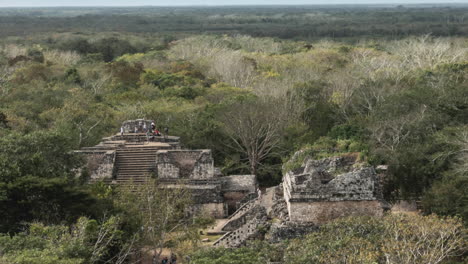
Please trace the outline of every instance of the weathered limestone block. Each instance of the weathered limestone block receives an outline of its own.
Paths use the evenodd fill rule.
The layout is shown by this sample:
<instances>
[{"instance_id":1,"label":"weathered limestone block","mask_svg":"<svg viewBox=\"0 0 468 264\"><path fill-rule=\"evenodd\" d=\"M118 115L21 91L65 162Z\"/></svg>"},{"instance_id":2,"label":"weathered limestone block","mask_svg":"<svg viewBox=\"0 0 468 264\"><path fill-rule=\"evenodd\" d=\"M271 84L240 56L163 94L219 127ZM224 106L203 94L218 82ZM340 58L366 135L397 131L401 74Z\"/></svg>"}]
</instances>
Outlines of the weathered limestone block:
<instances>
[{"instance_id":1,"label":"weathered limestone block","mask_svg":"<svg viewBox=\"0 0 468 264\"><path fill-rule=\"evenodd\" d=\"M255 175L233 175L229 176L219 177L222 182L222 190L224 198L228 208L228 213L230 214L236 211L237 209L248 196L256 192L257 188L257 183Z\"/></svg>"},{"instance_id":2,"label":"weathered limestone block","mask_svg":"<svg viewBox=\"0 0 468 264\"><path fill-rule=\"evenodd\" d=\"M110 179L113 177L115 157L116 157L114 149L107 151L83 151L78 153L86 154L86 164L85 168L88 172L90 176L91 181L94 181L106 179Z\"/></svg>"},{"instance_id":3,"label":"weathered limestone block","mask_svg":"<svg viewBox=\"0 0 468 264\"><path fill-rule=\"evenodd\" d=\"M344 157L335 157L318 160L306 159L301 168L286 173L283 178L284 199L285 199L290 221L309 222L316 224L322 224L334 219L341 217L353 215L367 215L380 216L383 212L383 201L381 201L381 191L375 170L371 167L366 167L355 162L355 157L351 156Z\"/></svg>"},{"instance_id":4,"label":"weathered limestone block","mask_svg":"<svg viewBox=\"0 0 468 264\"><path fill-rule=\"evenodd\" d=\"M171 178L176 179L210 179L214 177L214 162L211 154L211 150L161 150L156 153L156 161L158 178L163 179Z\"/></svg>"},{"instance_id":5,"label":"weathered limestone block","mask_svg":"<svg viewBox=\"0 0 468 264\"><path fill-rule=\"evenodd\" d=\"M224 210L224 205L221 201L221 203L211 203L195 204L191 206L191 210L193 214L198 215L207 216L211 216L215 218L221 218L225 217Z\"/></svg>"},{"instance_id":6,"label":"weathered limestone block","mask_svg":"<svg viewBox=\"0 0 468 264\"><path fill-rule=\"evenodd\" d=\"M326 223L334 219L350 216L360 216L364 215L375 216L383 216L383 210L380 202L376 200L372 201L324 201L302 202L294 202L290 203L289 216L289 220L297 222L310 222L318 225Z\"/></svg>"},{"instance_id":7,"label":"weathered limestone block","mask_svg":"<svg viewBox=\"0 0 468 264\"><path fill-rule=\"evenodd\" d=\"M255 175L232 175L230 176L225 176L221 178L222 180L222 187L224 191L229 192L244 192L248 193L255 192L257 188L257 183Z\"/></svg>"}]
</instances>

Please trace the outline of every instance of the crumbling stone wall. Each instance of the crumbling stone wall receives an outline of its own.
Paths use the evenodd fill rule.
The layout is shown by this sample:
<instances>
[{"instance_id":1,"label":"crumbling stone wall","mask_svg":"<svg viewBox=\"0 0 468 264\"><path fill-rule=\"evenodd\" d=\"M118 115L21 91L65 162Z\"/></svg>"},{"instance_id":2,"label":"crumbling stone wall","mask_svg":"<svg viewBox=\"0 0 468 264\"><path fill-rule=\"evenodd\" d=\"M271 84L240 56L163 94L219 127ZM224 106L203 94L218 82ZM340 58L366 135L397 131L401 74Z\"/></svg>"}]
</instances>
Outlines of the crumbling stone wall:
<instances>
[{"instance_id":1,"label":"crumbling stone wall","mask_svg":"<svg viewBox=\"0 0 468 264\"><path fill-rule=\"evenodd\" d=\"M170 179L209 179L214 177L214 162L211 154L211 150L161 150L156 153L156 161L158 178L163 179L167 178Z\"/></svg>"},{"instance_id":2,"label":"crumbling stone wall","mask_svg":"<svg viewBox=\"0 0 468 264\"><path fill-rule=\"evenodd\" d=\"M290 204L289 217L291 221L300 222L310 222L319 225L341 217L352 216L370 215L371 216L383 216L383 210L379 201L375 200L373 201L324 201L302 202L291 202Z\"/></svg>"},{"instance_id":3,"label":"crumbling stone wall","mask_svg":"<svg viewBox=\"0 0 468 264\"><path fill-rule=\"evenodd\" d=\"M225 202L227 205L229 214L234 213L241 204L241 203L249 194L256 193L257 183L255 175L233 175L221 177L223 194Z\"/></svg>"},{"instance_id":4,"label":"crumbling stone wall","mask_svg":"<svg viewBox=\"0 0 468 264\"><path fill-rule=\"evenodd\" d=\"M211 216L215 218L221 218L225 217L225 214L224 205L221 201L221 203L211 203L195 204L191 206L191 209L192 213L196 215Z\"/></svg>"},{"instance_id":5,"label":"crumbling stone wall","mask_svg":"<svg viewBox=\"0 0 468 264\"><path fill-rule=\"evenodd\" d=\"M78 152L86 155L86 165L85 169L89 172L90 179L93 181L107 179L111 179L113 176L115 159L116 155L114 150L107 151L94 151L84 152Z\"/></svg>"},{"instance_id":6,"label":"crumbling stone wall","mask_svg":"<svg viewBox=\"0 0 468 264\"><path fill-rule=\"evenodd\" d=\"M374 168L359 164L353 159L349 157L333 157L325 159L319 160L306 159L301 168L286 173L283 178L283 182L284 198L287 205L289 220L301 222L310 222L316 224L322 224L337 218L352 215L367 215L380 216L383 212L383 205L380 200L381 196L376 174Z\"/></svg>"},{"instance_id":7,"label":"crumbling stone wall","mask_svg":"<svg viewBox=\"0 0 468 264\"><path fill-rule=\"evenodd\" d=\"M257 185L256 179L255 175L232 175L230 176L226 176L222 177L222 179L223 189L231 192L235 192L237 191L250 193L256 191Z\"/></svg>"}]
</instances>

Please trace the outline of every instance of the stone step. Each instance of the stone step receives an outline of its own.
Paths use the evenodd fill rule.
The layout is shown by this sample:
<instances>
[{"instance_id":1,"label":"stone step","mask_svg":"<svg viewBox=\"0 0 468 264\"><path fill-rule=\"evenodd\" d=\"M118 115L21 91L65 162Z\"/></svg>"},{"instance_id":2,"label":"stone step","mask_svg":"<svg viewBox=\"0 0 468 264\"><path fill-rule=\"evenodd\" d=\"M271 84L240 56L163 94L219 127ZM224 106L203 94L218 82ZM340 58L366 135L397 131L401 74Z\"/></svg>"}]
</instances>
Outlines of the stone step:
<instances>
[{"instance_id":1,"label":"stone step","mask_svg":"<svg viewBox=\"0 0 468 264\"><path fill-rule=\"evenodd\" d=\"M165 147L133 147L131 148L125 148L119 149L118 148L117 153L121 153L136 152L149 151L156 152L164 148Z\"/></svg>"},{"instance_id":2,"label":"stone step","mask_svg":"<svg viewBox=\"0 0 468 264\"><path fill-rule=\"evenodd\" d=\"M137 174L151 174L154 172L150 170L121 170L116 173L119 175L123 175L123 174L127 175L131 175L136 173Z\"/></svg>"},{"instance_id":3,"label":"stone step","mask_svg":"<svg viewBox=\"0 0 468 264\"><path fill-rule=\"evenodd\" d=\"M141 184L145 184L147 183L146 181L142 181L136 182L138 181L130 182L126 182L116 181L117 184L122 185L126 185Z\"/></svg>"},{"instance_id":4,"label":"stone step","mask_svg":"<svg viewBox=\"0 0 468 264\"><path fill-rule=\"evenodd\" d=\"M117 182L123 182L127 183L134 182L145 182L149 180L148 178L142 178L140 179L116 179Z\"/></svg>"},{"instance_id":5,"label":"stone step","mask_svg":"<svg viewBox=\"0 0 468 264\"><path fill-rule=\"evenodd\" d=\"M150 168L149 167L153 168L156 167L156 163L152 162L150 163L136 162L133 162L129 163L119 163L115 164L115 167L118 168L129 168L146 167Z\"/></svg>"},{"instance_id":6,"label":"stone step","mask_svg":"<svg viewBox=\"0 0 468 264\"><path fill-rule=\"evenodd\" d=\"M155 157L150 157L152 158L129 158L121 159L119 158L115 161L120 162L133 162L137 161L148 162L154 161L153 162L156 160Z\"/></svg>"},{"instance_id":7,"label":"stone step","mask_svg":"<svg viewBox=\"0 0 468 264\"><path fill-rule=\"evenodd\" d=\"M149 174L153 173L153 171L148 169L149 170L134 170L126 169L124 170L119 170L118 169L117 174L126 174L131 175L132 173L145 174L143 173Z\"/></svg>"},{"instance_id":8,"label":"stone step","mask_svg":"<svg viewBox=\"0 0 468 264\"><path fill-rule=\"evenodd\" d=\"M118 163L116 166L116 167L118 170L127 169L132 169L139 170L143 169L146 170L151 169L156 167L152 165L154 164L150 164L144 163L146 164L128 164L121 166L120 167Z\"/></svg>"},{"instance_id":9,"label":"stone step","mask_svg":"<svg viewBox=\"0 0 468 264\"><path fill-rule=\"evenodd\" d=\"M133 153L119 153L118 152L117 157L123 158L128 157L141 157L150 156L155 157L156 155L156 153L140 152L137 152Z\"/></svg>"},{"instance_id":10,"label":"stone step","mask_svg":"<svg viewBox=\"0 0 468 264\"><path fill-rule=\"evenodd\" d=\"M116 178L116 180L121 181L138 181L147 180L150 178L148 177L131 177L127 178Z\"/></svg>"},{"instance_id":11,"label":"stone step","mask_svg":"<svg viewBox=\"0 0 468 264\"><path fill-rule=\"evenodd\" d=\"M138 156L140 155L133 155L135 156L131 156L125 157L119 156L118 155L117 160L155 160L156 156L151 155L147 155L143 156L144 155Z\"/></svg>"},{"instance_id":12,"label":"stone step","mask_svg":"<svg viewBox=\"0 0 468 264\"><path fill-rule=\"evenodd\" d=\"M133 155L156 155L157 152L155 151L129 151L125 152L117 152L117 156L128 156Z\"/></svg>"},{"instance_id":13,"label":"stone step","mask_svg":"<svg viewBox=\"0 0 468 264\"><path fill-rule=\"evenodd\" d=\"M141 164L156 164L155 160L139 160L135 159L137 160L128 160L122 161L116 160L116 165L120 165L118 164L124 165Z\"/></svg>"},{"instance_id":14,"label":"stone step","mask_svg":"<svg viewBox=\"0 0 468 264\"><path fill-rule=\"evenodd\" d=\"M118 172L117 175L128 176L130 177L136 175L151 175L154 173L150 171L120 171L122 172Z\"/></svg>"},{"instance_id":15,"label":"stone step","mask_svg":"<svg viewBox=\"0 0 468 264\"><path fill-rule=\"evenodd\" d=\"M114 166L118 169L129 168L155 168L156 166L156 164L150 163L131 163L125 164L119 163Z\"/></svg>"},{"instance_id":16,"label":"stone step","mask_svg":"<svg viewBox=\"0 0 468 264\"><path fill-rule=\"evenodd\" d=\"M117 175L130 175L130 176L134 174L140 174L138 175L146 174L150 174L154 173L150 170L143 170L139 171L129 170L122 170L118 172L117 171Z\"/></svg>"},{"instance_id":17,"label":"stone step","mask_svg":"<svg viewBox=\"0 0 468 264\"><path fill-rule=\"evenodd\" d=\"M116 180L123 181L141 180L146 180L150 178L151 177L146 177L140 176L142 177L117 177Z\"/></svg>"},{"instance_id":18,"label":"stone step","mask_svg":"<svg viewBox=\"0 0 468 264\"><path fill-rule=\"evenodd\" d=\"M155 157L142 158L138 158L134 157L136 158L128 158L122 159L118 158L117 157L116 162L134 162L138 161L145 162L155 162Z\"/></svg>"},{"instance_id":19,"label":"stone step","mask_svg":"<svg viewBox=\"0 0 468 264\"><path fill-rule=\"evenodd\" d=\"M117 153L124 153L141 152L156 152L162 149L159 147L152 148L154 147L150 148L135 148L119 149L118 148Z\"/></svg>"},{"instance_id":20,"label":"stone step","mask_svg":"<svg viewBox=\"0 0 468 264\"><path fill-rule=\"evenodd\" d=\"M123 171L118 173L115 175L131 177L134 176L141 175L145 175L149 176L154 174L153 173L149 171Z\"/></svg>"}]
</instances>

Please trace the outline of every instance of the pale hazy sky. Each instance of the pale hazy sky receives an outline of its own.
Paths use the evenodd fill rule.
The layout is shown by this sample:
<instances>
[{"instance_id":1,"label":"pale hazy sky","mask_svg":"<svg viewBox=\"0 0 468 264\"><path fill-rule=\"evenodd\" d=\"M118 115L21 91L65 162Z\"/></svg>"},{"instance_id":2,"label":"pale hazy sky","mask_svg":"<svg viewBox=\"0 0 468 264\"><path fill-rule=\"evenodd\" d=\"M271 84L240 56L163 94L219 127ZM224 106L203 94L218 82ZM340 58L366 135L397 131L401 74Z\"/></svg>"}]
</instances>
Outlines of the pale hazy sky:
<instances>
[{"instance_id":1,"label":"pale hazy sky","mask_svg":"<svg viewBox=\"0 0 468 264\"><path fill-rule=\"evenodd\" d=\"M468 0L170 0L172 1L164 0L0 0L0 7L50 6L140 6L144 5L163 6L199 5L293 5L316 4L406 4L429 3L468 3Z\"/></svg>"}]
</instances>

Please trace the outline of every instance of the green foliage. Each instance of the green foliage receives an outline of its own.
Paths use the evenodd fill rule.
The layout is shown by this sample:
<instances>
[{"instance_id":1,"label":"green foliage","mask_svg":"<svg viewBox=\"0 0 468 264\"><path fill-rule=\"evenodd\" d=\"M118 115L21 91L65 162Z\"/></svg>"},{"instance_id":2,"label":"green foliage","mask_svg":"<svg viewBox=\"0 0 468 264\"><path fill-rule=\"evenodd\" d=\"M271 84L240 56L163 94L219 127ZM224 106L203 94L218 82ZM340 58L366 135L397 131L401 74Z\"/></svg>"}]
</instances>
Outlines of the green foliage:
<instances>
[{"instance_id":1,"label":"green foliage","mask_svg":"<svg viewBox=\"0 0 468 264\"><path fill-rule=\"evenodd\" d=\"M303 239L298 239L290 244L285 253L285 260L287 264L328 263L379 263L387 261L391 263L441 263L466 252L466 239L467 231L462 225L460 220L455 218L440 218L434 215L429 216L407 215L388 215L382 218L360 217L346 218L323 225L318 232L309 234Z\"/></svg>"},{"instance_id":2,"label":"green foliage","mask_svg":"<svg viewBox=\"0 0 468 264\"><path fill-rule=\"evenodd\" d=\"M341 125L337 125L331 128L330 133L329 131L328 136L334 139L349 140L349 139L354 140L358 140L363 138L363 129L356 125L345 124Z\"/></svg>"},{"instance_id":3,"label":"green foliage","mask_svg":"<svg viewBox=\"0 0 468 264\"><path fill-rule=\"evenodd\" d=\"M0 122L1 128L7 128L9 127L8 124L7 116L2 112L0 112Z\"/></svg>"},{"instance_id":4,"label":"green foliage","mask_svg":"<svg viewBox=\"0 0 468 264\"><path fill-rule=\"evenodd\" d=\"M403 40L380 40L376 33L383 34L394 25L394 20L386 20L390 14L400 17L399 23L415 22L413 14L423 17L430 13L461 15L464 10L418 9L353 9L345 13L329 9L312 10L305 6L304 13L282 7L269 9L238 10L232 15L232 9L200 10L179 10L172 16L140 16L136 19L134 14L166 14L167 10L141 10L125 9L125 25L121 24L116 32L98 32L78 31L83 16L64 21L61 33L32 35L27 38L3 38L0 47L0 110L7 118L0 118L0 136L7 136L11 133L55 132L67 139L67 151L96 144L104 137L116 132L122 120L141 118L154 119L159 128L169 127L171 134L181 136L183 145L189 148L212 148L216 164L226 174L241 174L255 172L262 186L278 184L282 176L281 167L287 171L301 166L305 155L318 159L338 155L358 155L358 160L374 165L389 164L386 191L389 198L416 198L428 195L425 211L462 215L463 192L448 182L456 181L462 190L466 183L453 175L464 168L457 155L449 153L463 149L441 140L450 128L466 126L468 114L467 70L464 38L407 37ZM274 148L256 156L255 150L247 152L244 143L240 147L233 141L252 132L250 128L266 123L265 128L274 128ZM190 32L197 32L198 27L185 28L183 33L169 31L188 24L195 25L206 20L208 14L222 14L209 19L217 23L203 24L204 31L216 30L217 34L193 36ZM447 21L440 19L434 24L408 29L397 28L391 31L392 38L435 28L446 35L440 25ZM123 22L115 10L97 10L91 12L101 14L98 28L112 17L113 23L107 25L106 31ZM56 181L55 177L70 178L68 172L67 176L53 175L47 186L64 184L82 190L79 181ZM32 14L15 26L20 28L35 20L38 24L25 30L34 30L50 17L44 15L38 23L36 15ZM133 23L138 23L138 31L168 29L164 34L128 34ZM41 162L48 166L53 162L46 160L33 160L26 156L25 163L37 166L41 175L45 175ZM41 180L27 179L15 188L19 190L41 185ZM443 200L445 189L457 194L453 209ZM9 175L21 175L11 165L16 163L6 158L4 170ZM237 32L253 33L248 35L219 34L239 22ZM282 37L295 36L308 41L287 40L256 36L262 34ZM19 11L0 10L0 16L7 21ZM346 42L329 40L312 41L321 36L350 39ZM53 14L46 10L41 11L60 20L64 10L58 9ZM300 148L305 150L295 160L285 161ZM358 36L367 35L373 31L371 40L352 41ZM239 116L251 123L240 130ZM151 26L154 21L168 21L177 23L158 23L158 29ZM270 23L283 25L269 32ZM370 23L375 14L380 14L379 21ZM300 34L302 26L307 27L307 36ZM359 23L363 30L350 30ZM36 172L28 169L29 176L36 177ZM344 22L352 18L354 22L350 26ZM268 137L259 135L257 143ZM73 24L73 33L65 30ZM3 191L0 197L4 198L8 195ZM87 15L91 22L95 15ZM436 201L446 206L439 208ZM376 26L368 29L366 23ZM3 30L0 34L13 34ZM73 9L72 13L85 11Z\"/></svg>"},{"instance_id":5,"label":"green foliage","mask_svg":"<svg viewBox=\"0 0 468 264\"><path fill-rule=\"evenodd\" d=\"M48 226L38 223L31 224L27 232L23 232L11 237L8 235L0 235L0 262L5 263L32 264L59 264L63 263L70 264L99 263L107 258L111 247L122 242L122 233L119 229L120 219L116 217L112 217L99 224L97 221L82 217L72 226L71 230L66 226L61 225L53 226Z\"/></svg>"},{"instance_id":6,"label":"green foliage","mask_svg":"<svg viewBox=\"0 0 468 264\"><path fill-rule=\"evenodd\" d=\"M107 71L113 75L114 79L115 83L113 84L117 86L122 88L120 89L124 91L131 87L135 87L140 78L140 76L143 72L143 66L139 63L135 63L131 64L124 61L118 61L107 64Z\"/></svg>"},{"instance_id":7,"label":"green foliage","mask_svg":"<svg viewBox=\"0 0 468 264\"><path fill-rule=\"evenodd\" d=\"M77 8L46 8L38 10L32 8L12 9L4 9L0 14L3 18L5 26L1 37L40 34L44 32L56 32L57 27L62 32L73 32L76 36L70 41L65 41L64 48L71 48L85 52L91 43L86 44L80 36L90 32L105 32L119 32L143 34L155 33L161 36L158 42L150 46L164 48L180 35L205 33L218 34L229 34L238 33L258 37L309 40L337 38L354 41L369 38L375 39L384 38L394 39L414 35L432 34L436 36L466 36L466 21L462 18L467 11L465 6L444 4L443 6L426 6L422 5L404 6L352 6L354 7L336 5L330 6L301 6L300 10L293 6L260 7L187 8L169 7L165 8L153 7L128 7L115 9ZM231 49L246 48L250 50L257 50L248 42L225 42ZM274 41L265 40L260 49ZM292 48L287 45L281 51L286 52ZM116 42L109 37L105 37L106 42Z\"/></svg>"},{"instance_id":8,"label":"green foliage","mask_svg":"<svg viewBox=\"0 0 468 264\"><path fill-rule=\"evenodd\" d=\"M26 223L35 220L42 221L46 223L59 223L63 221L73 222L78 217L84 213L90 215L97 213L95 209L98 205L90 195L74 183L75 171L81 164L80 159L71 153L69 140L55 133L36 132L26 135L20 135L16 133L11 133L0 139L0 210L5 212L0 220L0 232L16 232Z\"/></svg>"},{"instance_id":9,"label":"green foliage","mask_svg":"<svg viewBox=\"0 0 468 264\"><path fill-rule=\"evenodd\" d=\"M182 183L171 188L161 188L155 179L151 179L144 185L136 184L125 186L119 186L115 198L116 205L121 211L128 224L134 226L132 236L138 238L137 242L146 247L146 250L152 250L157 259L161 256L163 248L168 248L175 249L180 245L187 243L195 243L199 240L198 228L203 224L208 222L207 219L196 221L197 215L190 208L192 202L190 190L185 187ZM196 219L189 219L189 212Z\"/></svg>"},{"instance_id":10,"label":"green foliage","mask_svg":"<svg viewBox=\"0 0 468 264\"><path fill-rule=\"evenodd\" d=\"M285 244L272 244L259 241L255 241L247 246L249 247L244 247L235 249L219 248L202 249L195 252L191 257L191 263L200 264L204 263L215 264L257 263L266 264L270 262L282 262L283 252L285 248Z\"/></svg>"},{"instance_id":11,"label":"green foliage","mask_svg":"<svg viewBox=\"0 0 468 264\"><path fill-rule=\"evenodd\" d=\"M360 141L348 139L336 139L326 136L328 137L321 137L312 144L309 144L302 147L300 151L296 153L289 159L284 161L283 169L283 173L296 169L301 167L306 158L321 159L335 156L354 155L358 155L357 162L366 162L368 155L368 146Z\"/></svg>"},{"instance_id":12,"label":"green foliage","mask_svg":"<svg viewBox=\"0 0 468 264\"><path fill-rule=\"evenodd\" d=\"M294 97L298 102L303 101L305 108L303 113L301 113L301 117L305 124L307 124L316 136L317 137L326 135L333 125L334 125L336 116L336 107L332 101L330 95L327 94L327 84L323 82L308 82L310 83L297 84L294 88Z\"/></svg>"},{"instance_id":13,"label":"green foliage","mask_svg":"<svg viewBox=\"0 0 468 264\"><path fill-rule=\"evenodd\" d=\"M35 62L42 63L44 62L44 56L41 50L37 49L29 49L27 53L28 57L30 57L31 60Z\"/></svg>"},{"instance_id":14,"label":"green foliage","mask_svg":"<svg viewBox=\"0 0 468 264\"><path fill-rule=\"evenodd\" d=\"M233 249L219 248L202 251L197 252L192 258L192 263L197 264L203 264L207 263L214 264L224 264L247 263L258 263L258 253L254 249L245 248L238 249Z\"/></svg>"},{"instance_id":15,"label":"green foliage","mask_svg":"<svg viewBox=\"0 0 468 264\"><path fill-rule=\"evenodd\" d=\"M423 201L424 206L428 212L444 215L457 216L462 218L467 226L468 222L468 191L466 187L468 184L467 174L461 174L453 172L446 172L443 178L435 182L425 194Z\"/></svg>"},{"instance_id":16,"label":"green foliage","mask_svg":"<svg viewBox=\"0 0 468 264\"><path fill-rule=\"evenodd\" d=\"M82 80L77 69L75 68L69 68L65 73L65 79L68 83L69 82L76 84L81 84L82 82Z\"/></svg>"},{"instance_id":17,"label":"green foliage","mask_svg":"<svg viewBox=\"0 0 468 264\"><path fill-rule=\"evenodd\" d=\"M32 63L34 64L29 65L26 67L17 71L16 72L13 80L13 83L18 84L22 84L29 83L35 80L38 80L47 81L51 78L52 73L51 69L45 65L37 63Z\"/></svg>"}]
</instances>

